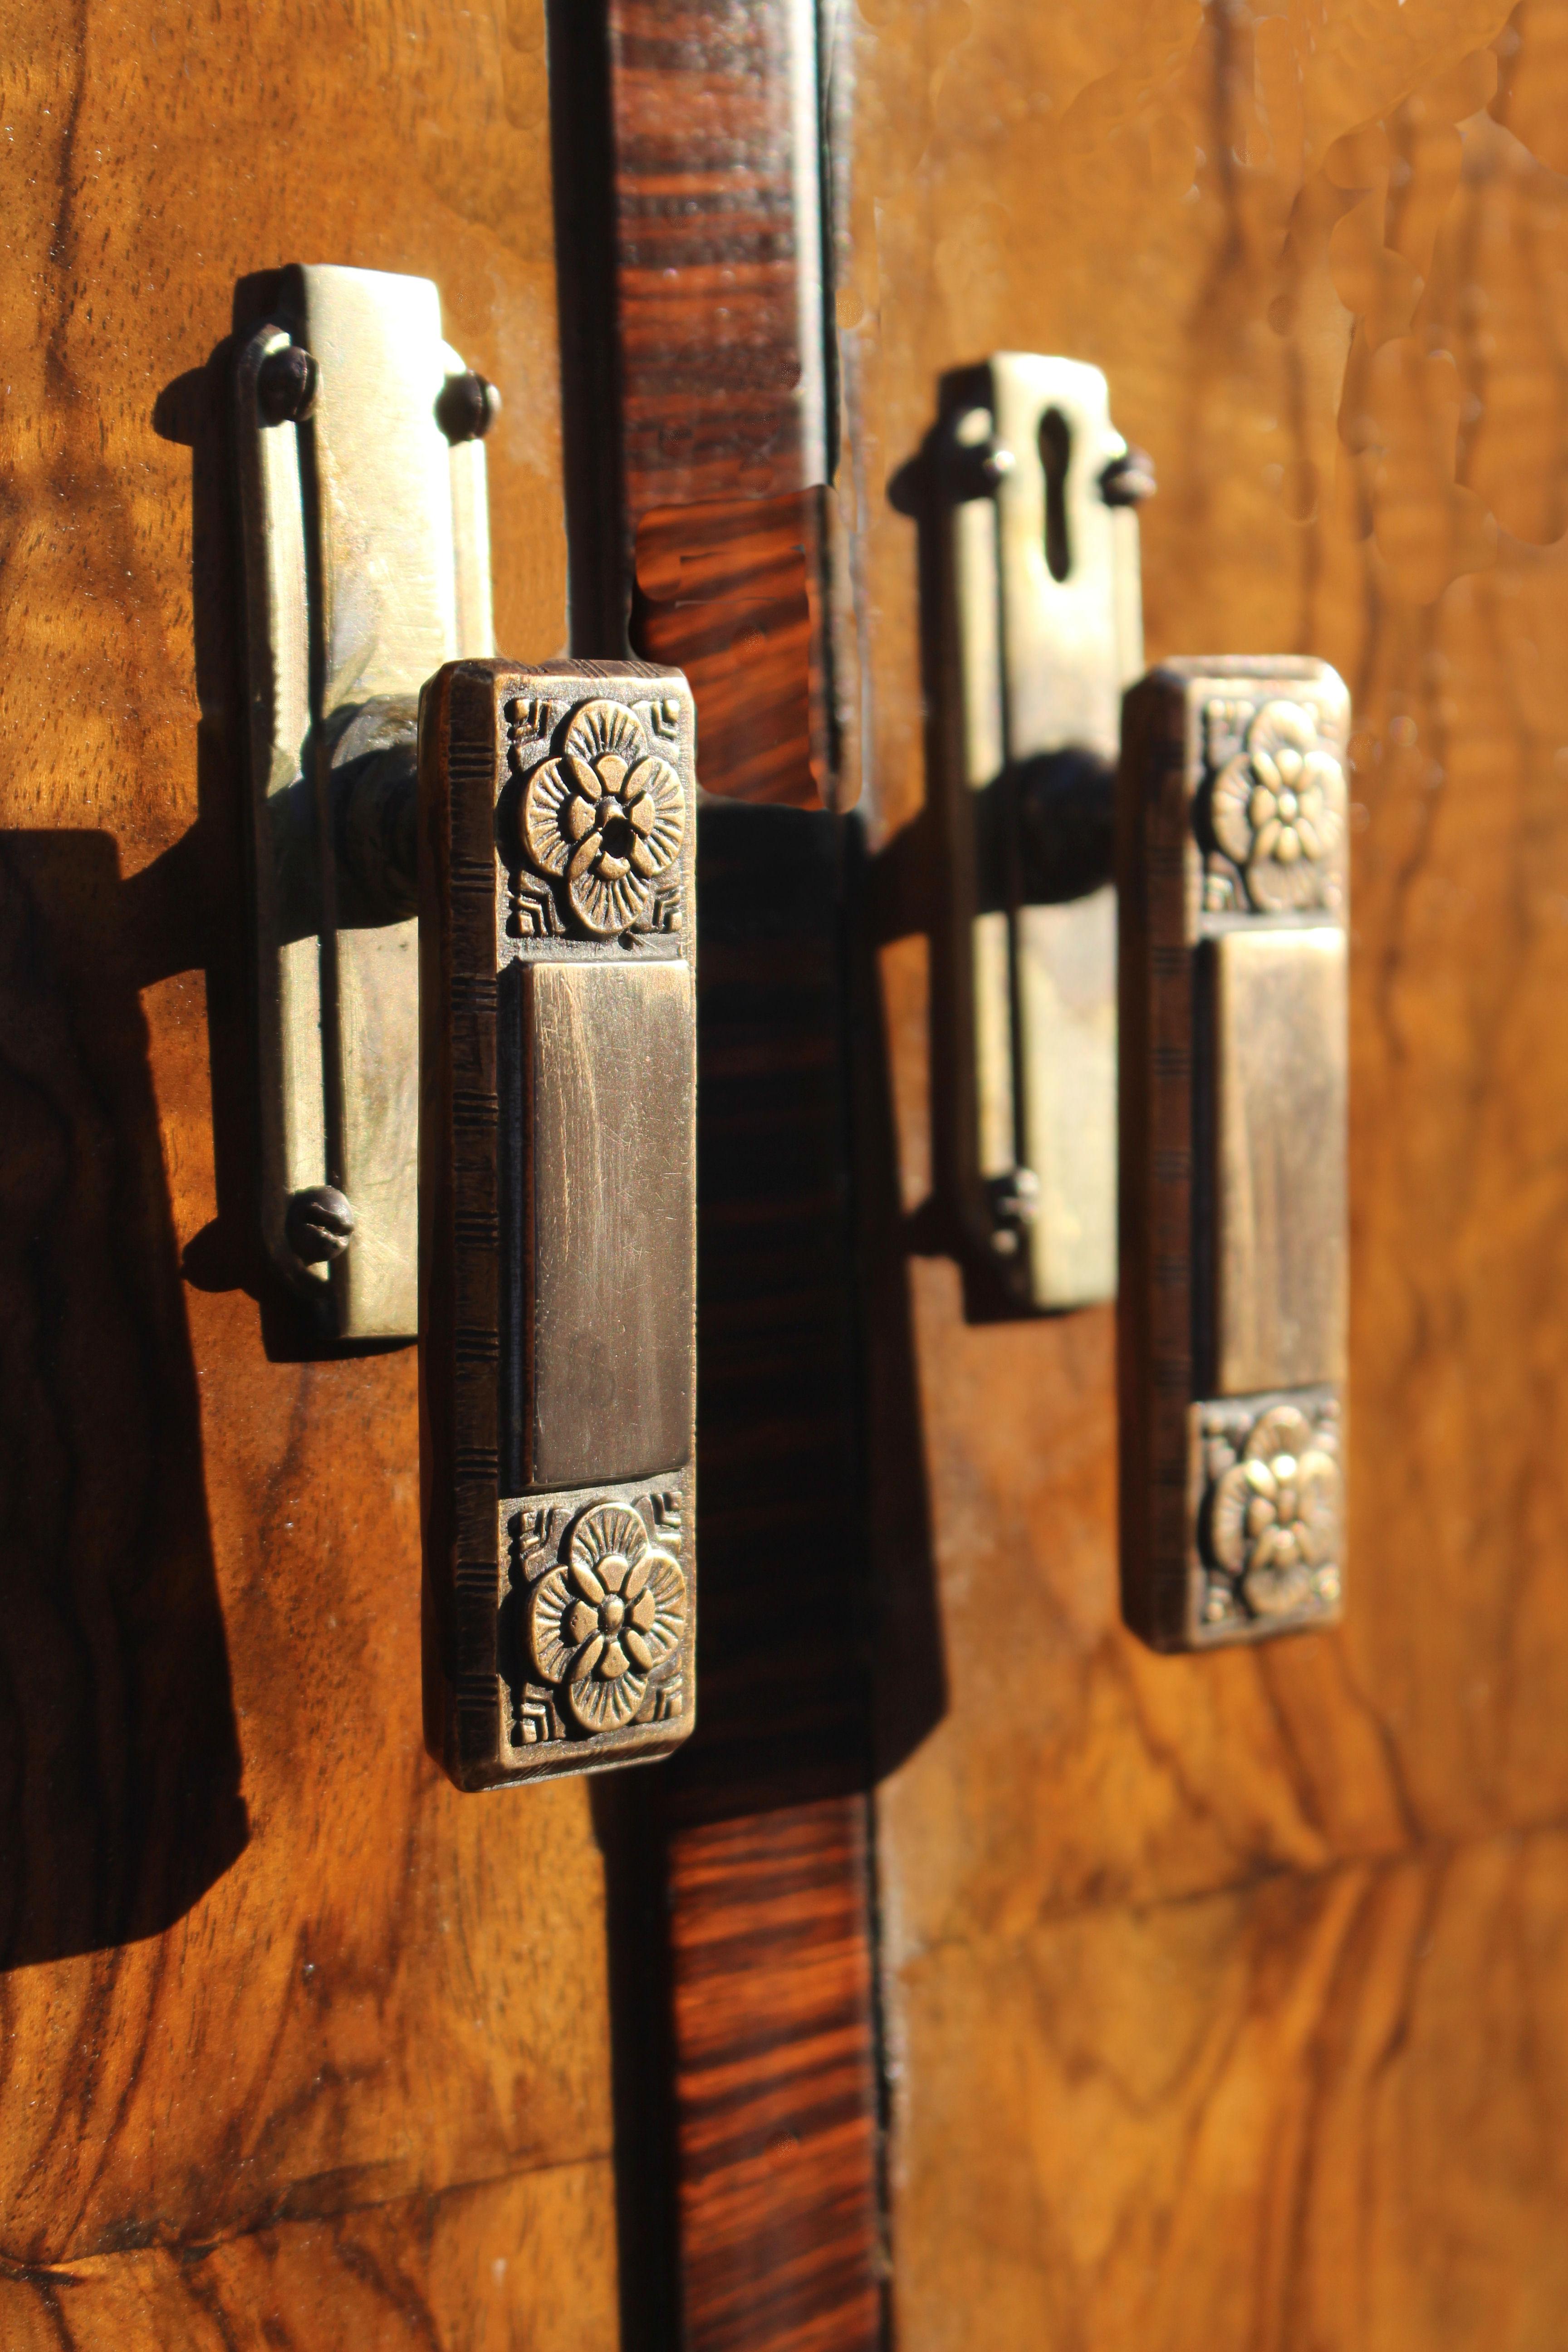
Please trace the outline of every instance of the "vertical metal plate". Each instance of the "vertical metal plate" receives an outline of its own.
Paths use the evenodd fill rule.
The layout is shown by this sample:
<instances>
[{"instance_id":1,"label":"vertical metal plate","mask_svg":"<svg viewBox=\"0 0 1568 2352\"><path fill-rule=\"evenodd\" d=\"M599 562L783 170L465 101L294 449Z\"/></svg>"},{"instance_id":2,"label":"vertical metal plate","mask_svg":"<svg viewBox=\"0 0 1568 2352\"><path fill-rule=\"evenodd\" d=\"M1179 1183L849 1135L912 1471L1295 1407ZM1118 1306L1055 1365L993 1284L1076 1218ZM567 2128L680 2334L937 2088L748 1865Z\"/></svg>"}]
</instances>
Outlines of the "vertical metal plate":
<instances>
[{"instance_id":1,"label":"vertical metal plate","mask_svg":"<svg viewBox=\"0 0 1568 2352\"><path fill-rule=\"evenodd\" d=\"M1225 1397L1343 1380L1347 1369L1347 959L1345 929L1339 923L1303 929L1254 925L1227 929L1213 941L1215 1389Z\"/></svg>"},{"instance_id":2,"label":"vertical metal plate","mask_svg":"<svg viewBox=\"0 0 1568 2352\"><path fill-rule=\"evenodd\" d=\"M263 1224L269 1251L287 1279L340 1339L412 1338L416 1328L417 937L415 918L350 903L335 872L334 777L355 719L380 719L382 741L401 737L412 795L416 699L426 678L447 659L492 650L482 442L449 443L436 413L446 383L463 364L442 341L437 290L426 280L328 266L283 272L277 319L249 339L237 368L238 443L250 684ZM328 1184L353 1204L353 1235L336 1260L308 1263L294 1245L289 1202ZM295 343L315 361L314 402L299 419L268 423L258 391L267 359Z\"/></svg>"},{"instance_id":3,"label":"vertical metal plate","mask_svg":"<svg viewBox=\"0 0 1568 2352\"><path fill-rule=\"evenodd\" d=\"M680 673L637 665L515 665L451 664L428 687L421 718L421 1399L427 1622L426 1729L431 1750L465 1789L634 1761L669 1748L692 1727L695 1601L691 1545L695 1339L694 710Z\"/></svg>"},{"instance_id":4,"label":"vertical metal plate","mask_svg":"<svg viewBox=\"0 0 1568 2352\"><path fill-rule=\"evenodd\" d=\"M1340 1613L1344 1565L1342 1419L1347 1298L1346 1151L1347 1146L1345 688L1331 667L1306 660L1169 663L1129 695L1119 805L1121 1220L1119 1353L1123 1601L1129 1622L1158 1648L1204 1647L1323 1624Z\"/></svg>"},{"instance_id":5,"label":"vertical metal plate","mask_svg":"<svg viewBox=\"0 0 1568 2352\"><path fill-rule=\"evenodd\" d=\"M524 1387L520 1484L532 1489L632 1479L667 1471L687 1459L693 1412L694 1021L690 969L685 959L605 966L539 961L517 965L519 1052L525 1059L518 1220L525 1254L522 1302L531 1375Z\"/></svg>"},{"instance_id":6,"label":"vertical metal plate","mask_svg":"<svg viewBox=\"0 0 1568 2352\"><path fill-rule=\"evenodd\" d=\"M967 1227L1024 1306L1057 1309L1113 1297L1116 1286L1115 898L1106 870L1042 887L1032 869L1021 803L1051 755L1071 751L1104 763L1107 811L1122 690L1142 667L1137 519L1130 508L1108 504L1102 482L1128 446L1110 425L1106 382L1099 370L1066 360L1006 352L950 382L940 442L947 613L951 859L954 919L954 1060L958 1076L956 1176ZM1047 471L1046 441L1063 462Z\"/></svg>"}]
</instances>

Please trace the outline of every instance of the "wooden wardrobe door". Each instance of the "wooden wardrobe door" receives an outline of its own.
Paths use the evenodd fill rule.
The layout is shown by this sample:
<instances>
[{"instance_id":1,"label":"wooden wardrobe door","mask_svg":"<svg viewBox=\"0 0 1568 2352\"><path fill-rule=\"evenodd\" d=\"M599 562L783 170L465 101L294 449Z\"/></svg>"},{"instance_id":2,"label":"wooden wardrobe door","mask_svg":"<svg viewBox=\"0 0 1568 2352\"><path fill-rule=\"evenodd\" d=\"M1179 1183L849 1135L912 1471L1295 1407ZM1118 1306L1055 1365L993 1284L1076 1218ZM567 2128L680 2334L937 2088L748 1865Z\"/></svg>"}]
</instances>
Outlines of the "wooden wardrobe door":
<instances>
[{"instance_id":1,"label":"wooden wardrobe door","mask_svg":"<svg viewBox=\"0 0 1568 2352\"><path fill-rule=\"evenodd\" d=\"M516 2346L600 2352L618 2330L605 1868L584 1783L481 1801L449 1787L421 1746L417 1414L411 1347L314 1359L271 1291L257 1238L244 949L242 689L227 431L234 327L255 316L268 272L299 259L425 275L438 283L447 335L504 394L489 446L498 638L523 656L561 651L567 625L546 45L542 0L487 8L222 8L7 0L0 14L5 130L4 689L0 708L0 2340L12 2347Z\"/></svg>"},{"instance_id":2,"label":"wooden wardrobe door","mask_svg":"<svg viewBox=\"0 0 1568 2352\"><path fill-rule=\"evenodd\" d=\"M919 1414L878 1458L887 1724L905 1706L910 1624L937 1616L946 1693L939 1722L879 1780L876 1843L889 2077L892 2309L900 2351L1095 2352L1489 2352L1556 2344L1568 2290L1568 2011L1563 1992L1568 1916L1568 1590L1562 1569L1568 1361L1562 1265L1568 1190L1568 576L1563 562L1565 427L1551 290L1567 232L1563 9L1552 0L1266 11L1109 0L860 6L837 299L847 421L839 503L857 513L867 730L862 809L886 877L880 1003L891 1064ZM1161 488L1142 517L1147 653L1323 656L1352 691L1351 1545L1343 1627L1225 1655L1155 1657L1118 1620L1113 1310L1029 1321L968 1320L931 1173L931 871L921 866L921 462L942 373L1002 348L1065 354L1106 371L1118 427L1154 455ZM870 1364L897 1362L896 1311L871 1334Z\"/></svg>"}]
</instances>

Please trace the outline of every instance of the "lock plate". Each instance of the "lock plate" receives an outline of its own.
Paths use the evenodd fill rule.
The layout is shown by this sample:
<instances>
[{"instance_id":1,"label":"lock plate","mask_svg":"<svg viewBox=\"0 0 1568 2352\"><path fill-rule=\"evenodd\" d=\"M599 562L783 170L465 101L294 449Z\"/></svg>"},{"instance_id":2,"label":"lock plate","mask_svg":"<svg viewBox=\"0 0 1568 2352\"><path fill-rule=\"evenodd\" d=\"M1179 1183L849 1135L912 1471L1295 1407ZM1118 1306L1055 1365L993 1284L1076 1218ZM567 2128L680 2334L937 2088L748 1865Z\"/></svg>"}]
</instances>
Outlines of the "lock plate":
<instances>
[{"instance_id":1,"label":"lock plate","mask_svg":"<svg viewBox=\"0 0 1568 2352\"><path fill-rule=\"evenodd\" d=\"M1060 1309L1113 1297L1116 1286L1116 918L1111 877L1110 805L1121 693L1142 667L1138 526L1131 504L1111 502L1129 447L1110 425L1106 382L1099 369L1058 358L1005 352L946 383L938 471L944 555L945 804L949 829L955 1187L969 1237L1020 1307Z\"/></svg>"},{"instance_id":2,"label":"lock plate","mask_svg":"<svg viewBox=\"0 0 1568 2352\"><path fill-rule=\"evenodd\" d=\"M483 440L450 439L437 413L464 362L442 340L437 289L425 279L327 266L283 271L274 316L246 341L237 372L237 427L247 647L261 1220L271 1259L324 1332L344 1340L409 1339L416 1333L417 934L413 822L417 694L443 661L493 651Z\"/></svg>"}]
</instances>

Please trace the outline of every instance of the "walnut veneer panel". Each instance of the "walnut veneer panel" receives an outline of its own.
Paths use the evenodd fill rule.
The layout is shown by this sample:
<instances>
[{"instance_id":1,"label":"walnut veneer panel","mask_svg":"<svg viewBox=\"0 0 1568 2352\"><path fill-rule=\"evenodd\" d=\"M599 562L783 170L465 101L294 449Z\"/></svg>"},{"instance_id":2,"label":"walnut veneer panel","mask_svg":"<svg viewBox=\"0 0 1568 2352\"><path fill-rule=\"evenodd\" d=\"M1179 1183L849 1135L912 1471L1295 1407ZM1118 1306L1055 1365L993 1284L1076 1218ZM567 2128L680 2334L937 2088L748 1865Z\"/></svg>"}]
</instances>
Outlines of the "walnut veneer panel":
<instances>
[{"instance_id":1,"label":"walnut veneer panel","mask_svg":"<svg viewBox=\"0 0 1568 2352\"><path fill-rule=\"evenodd\" d=\"M895 2302L901 2352L1037 2352L1041 2345L1237 2352L1555 2352L1568 2286L1568 2246L1561 2219L1568 2189L1568 1841L1541 1832L1301 1878L1292 1874L1151 1910L1092 1909L1010 1937L935 1948L910 1962L901 1984L892 2163Z\"/></svg>"},{"instance_id":2,"label":"walnut veneer panel","mask_svg":"<svg viewBox=\"0 0 1568 2352\"><path fill-rule=\"evenodd\" d=\"M237 279L297 257L427 274L438 280L450 339L502 386L507 407L489 444L499 637L543 655L560 646L564 604L542 15L538 5L417 15L393 5L178 15L143 0L70 10L8 0L0 16L11 173L0 289L8 358L0 437L7 509L0 620L0 2248L11 2262L68 2263L127 2242L176 2244L540 2164L600 2164L611 2142L602 1869L582 1789L479 1804L448 1790L421 1753L416 1369L412 1349L310 1363L265 1285L250 1199L237 682L222 359ZM581 2236L576 2288L594 2312L614 2296L615 2231L603 2217ZM374 2340L314 2326L301 2286L289 2341ZM520 2259L561 2278L550 2229ZM101 2340L164 2341L152 2319ZM538 2342L605 2341L562 2322Z\"/></svg>"},{"instance_id":3,"label":"walnut veneer panel","mask_svg":"<svg viewBox=\"0 0 1568 2352\"><path fill-rule=\"evenodd\" d=\"M1277 18L1217 50L1213 22L1075 7L1039 13L989 0L965 20L916 8L862 42L851 284L842 291L870 512L877 811L887 837L918 805L914 533L880 485L920 445L939 370L998 342L1077 353L1107 368L1123 428L1155 452L1163 488L1142 518L1149 653L1308 649L1334 661L1353 688L1352 1542L1363 1580L1343 1632L1250 1660L1150 1663L1119 1634L1110 1597L1112 1419L1110 1318L964 1329L944 1270L917 1270L924 1409L957 1709L889 1801L900 1864L922 1887L910 1933L938 1932L993 1883L1015 1904L1182 1891L1247 1868L1552 1818L1568 1805L1568 1610L1554 1556L1567 1500L1568 1332L1559 1276L1568 1197L1568 799L1567 573L1550 485L1568 460L1548 296L1568 244L1568 190L1496 118L1542 119L1544 86L1568 95L1561 5L1504 26L1499 8L1329 11L1309 54ZM908 1205L929 1183L924 946L906 939L884 958ZM1076 1801L1047 1806L1019 1860L1008 1790L1069 1759ZM1041 200L1037 119L1055 120L1049 252L1029 227ZM985 1593L997 1577L1032 1596L992 1627ZM1013 1696L1005 1711L964 1688L1000 1673ZM931 1834L966 1801L967 1840ZM923 153L920 198L899 167Z\"/></svg>"},{"instance_id":4,"label":"walnut veneer panel","mask_svg":"<svg viewBox=\"0 0 1568 2352\"><path fill-rule=\"evenodd\" d=\"M898 2320L909 2341L1427 2346L1552 2342L1561 2255L1541 2222L1555 2158L1528 2152L1553 2096L1525 2059L1488 2066L1508 2012L1493 2002L1480 1884L1514 1832L1568 1814L1568 1597L1560 1565L1568 1496L1568 589L1560 282L1568 251L1568 13L1561 2L1332 0L1305 18L1116 1L876 4L857 42L851 223L837 289L868 660L866 796L905 918L881 964L905 1204L916 1248L940 1254L947 1228L931 1190L926 920L920 886L919 457L942 372L1001 347L1066 352L1107 370L1118 426L1155 455L1162 489L1141 517L1148 654L1311 652L1334 663L1352 689L1351 1494L1355 1589L1343 1628L1242 1657L1156 1660L1121 1631L1115 1602L1113 1347L1109 1312L1032 1324L966 1326L956 1272L936 1254L908 1270L949 1712L879 1800L889 2036L901 2071L892 2148ZM1204 1966L1180 1942L1182 1912L1134 1934L1132 1909L1179 1898L1310 1907L1353 1885L1401 1888L1429 1840L1456 1843L1447 2023L1397 2053L1414 2124L1341 2158L1315 2110L1296 2126L1326 2177L1280 2170L1262 2139L1237 2175L1198 2168L1157 2278L1194 2280L1194 2331L1119 2252L1099 2305L1057 2225L1016 2231L999 2305L1034 2315L1032 2336L992 2314L978 2216L1024 2210L1035 2135L1060 2129L1063 2206L1135 2242L1147 2220L1052 2053L1092 2041L1093 1971L1024 1995L1010 1954L1057 1916L1105 1904L1106 1966L1119 1937L1151 2028L1204 1996L1219 2032L1248 2032L1247 1973ZM1342 2195L1326 2175L1356 2178L1369 2241L1348 2318L1331 2231L1289 2237L1288 2203ZM1468 2251L1381 2242L1405 2167ZM1568 1889L1568 1853L1545 1836L1529 1843L1536 1918L1555 1918ZM911 1575L908 1533L883 1540L892 1657ZM1191 2148L1185 2117L1154 2106L1150 2163ZM1233 1895L1280 1867L1319 1889ZM957 2094L961 2063L997 2091ZM1489 2179L1479 2148L1510 2151Z\"/></svg>"},{"instance_id":5,"label":"walnut veneer panel","mask_svg":"<svg viewBox=\"0 0 1568 2352\"><path fill-rule=\"evenodd\" d=\"M286 2221L195 2252L145 2250L0 2276L0 2335L10 2352L121 2352L126 2346L156 2346L159 2352L271 2352L305 2346L384 2352L415 2345L447 2352L598 2352L616 2340L616 2310L598 2246L615 2234L614 2181L608 2162L590 2163L363 2208L328 2221Z\"/></svg>"}]
</instances>

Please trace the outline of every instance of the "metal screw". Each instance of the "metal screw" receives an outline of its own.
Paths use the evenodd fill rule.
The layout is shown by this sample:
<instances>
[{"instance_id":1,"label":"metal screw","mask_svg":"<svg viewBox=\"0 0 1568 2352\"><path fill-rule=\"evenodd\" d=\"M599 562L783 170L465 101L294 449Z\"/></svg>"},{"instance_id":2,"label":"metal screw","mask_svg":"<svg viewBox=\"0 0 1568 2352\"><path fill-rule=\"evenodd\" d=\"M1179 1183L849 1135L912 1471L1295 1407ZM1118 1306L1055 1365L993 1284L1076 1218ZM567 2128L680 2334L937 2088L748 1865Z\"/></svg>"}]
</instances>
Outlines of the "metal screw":
<instances>
[{"instance_id":1,"label":"metal screw","mask_svg":"<svg viewBox=\"0 0 1568 2352\"><path fill-rule=\"evenodd\" d=\"M474 371L466 371L447 378L435 405L437 420L448 440L454 445L486 437L501 406L500 395L496 387Z\"/></svg>"},{"instance_id":2,"label":"metal screw","mask_svg":"<svg viewBox=\"0 0 1568 2352\"><path fill-rule=\"evenodd\" d=\"M258 406L264 422L270 425L303 421L312 412L319 385L319 369L314 357L301 346L293 343L270 352L261 364L257 380Z\"/></svg>"},{"instance_id":3,"label":"metal screw","mask_svg":"<svg viewBox=\"0 0 1568 2352\"><path fill-rule=\"evenodd\" d=\"M1026 1234L1038 1215L1040 1187L1036 1172L1021 1165L1007 1174L991 1180L988 1186L994 1225L991 1238L993 1250L1000 1256L1016 1256L1021 1250Z\"/></svg>"},{"instance_id":4,"label":"metal screw","mask_svg":"<svg viewBox=\"0 0 1568 2352\"><path fill-rule=\"evenodd\" d=\"M355 1212L346 1196L335 1188L324 1185L307 1189L291 1197L286 1217L286 1235L295 1255L306 1265L335 1261L347 1248L356 1225Z\"/></svg>"},{"instance_id":5,"label":"metal screw","mask_svg":"<svg viewBox=\"0 0 1568 2352\"><path fill-rule=\"evenodd\" d=\"M1136 506L1155 494L1156 483L1153 461L1146 452L1131 445L1124 454L1110 460L1100 476L1100 488L1105 503L1113 508Z\"/></svg>"},{"instance_id":6,"label":"metal screw","mask_svg":"<svg viewBox=\"0 0 1568 2352\"><path fill-rule=\"evenodd\" d=\"M994 419L989 409L973 406L952 420L952 439L957 460L954 485L958 496L964 498L991 493L1015 470L1016 460L1013 451L994 438Z\"/></svg>"}]
</instances>

